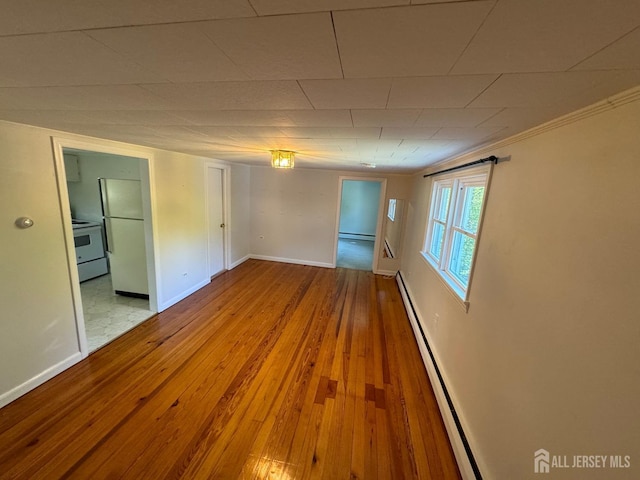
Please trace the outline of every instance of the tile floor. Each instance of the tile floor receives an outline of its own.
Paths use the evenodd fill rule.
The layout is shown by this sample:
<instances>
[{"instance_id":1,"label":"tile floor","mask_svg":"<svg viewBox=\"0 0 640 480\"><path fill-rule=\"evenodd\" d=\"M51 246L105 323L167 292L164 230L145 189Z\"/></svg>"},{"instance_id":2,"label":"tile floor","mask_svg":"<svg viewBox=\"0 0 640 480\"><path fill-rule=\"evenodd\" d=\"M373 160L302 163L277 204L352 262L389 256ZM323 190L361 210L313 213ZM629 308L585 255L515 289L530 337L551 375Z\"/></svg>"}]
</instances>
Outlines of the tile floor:
<instances>
[{"instance_id":1,"label":"tile floor","mask_svg":"<svg viewBox=\"0 0 640 480\"><path fill-rule=\"evenodd\" d=\"M96 350L152 316L153 312L149 311L149 300L124 296L113 294L110 275L104 275L80 284L88 347L90 353Z\"/></svg>"},{"instance_id":2,"label":"tile floor","mask_svg":"<svg viewBox=\"0 0 640 480\"><path fill-rule=\"evenodd\" d=\"M347 239L339 238L338 243L338 252L336 265L339 267L372 271L374 241Z\"/></svg>"}]
</instances>

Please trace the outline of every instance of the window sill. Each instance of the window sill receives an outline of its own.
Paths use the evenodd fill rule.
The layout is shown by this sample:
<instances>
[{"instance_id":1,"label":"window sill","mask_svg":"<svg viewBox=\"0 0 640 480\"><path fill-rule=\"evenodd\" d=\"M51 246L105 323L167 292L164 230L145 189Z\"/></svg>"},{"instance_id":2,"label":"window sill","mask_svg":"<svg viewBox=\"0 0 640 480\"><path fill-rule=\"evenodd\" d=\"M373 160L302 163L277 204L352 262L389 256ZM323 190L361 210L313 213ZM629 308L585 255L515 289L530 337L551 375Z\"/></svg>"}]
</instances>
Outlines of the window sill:
<instances>
[{"instance_id":1,"label":"window sill","mask_svg":"<svg viewBox=\"0 0 640 480\"><path fill-rule=\"evenodd\" d=\"M467 300L464 299L464 293L456 286L451 284L447 278L443 275L438 267L424 251L420 251L421 256L427 264L434 272L438 278L446 288L447 290L465 312L469 312L468 311L470 304Z\"/></svg>"}]
</instances>

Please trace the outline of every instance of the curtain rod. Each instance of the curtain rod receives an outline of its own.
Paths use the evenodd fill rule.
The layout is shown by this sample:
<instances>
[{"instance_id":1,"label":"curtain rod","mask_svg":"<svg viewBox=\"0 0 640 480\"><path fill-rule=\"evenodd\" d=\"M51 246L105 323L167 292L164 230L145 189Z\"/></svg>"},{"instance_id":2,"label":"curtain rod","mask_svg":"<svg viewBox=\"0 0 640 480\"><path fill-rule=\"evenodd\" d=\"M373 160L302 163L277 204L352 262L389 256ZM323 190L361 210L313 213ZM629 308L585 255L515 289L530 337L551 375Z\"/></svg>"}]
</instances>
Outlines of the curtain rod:
<instances>
[{"instance_id":1,"label":"curtain rod","mask_svg":"<svg viewBox=\"0 0 640 480\"><path fill-rule=\"evenodd\" d=\"M499 158L493 155L490 156L476 161L475 161L464 164L446 169L442 170L436 172L423 175L423 178L460 169L468 167L473 165L480 164L487 162L492 162L497 165Z\"/></svg>"}]
</instances>

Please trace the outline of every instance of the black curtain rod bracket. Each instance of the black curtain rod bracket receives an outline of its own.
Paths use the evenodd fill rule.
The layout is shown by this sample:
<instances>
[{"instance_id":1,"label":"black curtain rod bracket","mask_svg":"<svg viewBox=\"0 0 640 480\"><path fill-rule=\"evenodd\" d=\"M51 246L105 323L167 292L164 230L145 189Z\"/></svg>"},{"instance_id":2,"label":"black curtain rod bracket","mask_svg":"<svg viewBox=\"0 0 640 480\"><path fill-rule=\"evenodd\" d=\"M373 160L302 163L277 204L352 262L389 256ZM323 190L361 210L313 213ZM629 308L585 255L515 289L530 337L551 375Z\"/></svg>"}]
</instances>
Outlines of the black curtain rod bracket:
<instances>
[{"instance_id":1,"label":"black curtain rod bracket","mask_svg":"<svg viewBox=\"0 0 640 480\"><path fill-rule=\"evenodd\" d=\"M424 178L444 173L453 171L471 166L488 162L492 162L497 165L499 158L491 154L491 156L478 160L446 169L441 170L436 172L423 175L423 179Z\"/></svg>"}]
</instances>

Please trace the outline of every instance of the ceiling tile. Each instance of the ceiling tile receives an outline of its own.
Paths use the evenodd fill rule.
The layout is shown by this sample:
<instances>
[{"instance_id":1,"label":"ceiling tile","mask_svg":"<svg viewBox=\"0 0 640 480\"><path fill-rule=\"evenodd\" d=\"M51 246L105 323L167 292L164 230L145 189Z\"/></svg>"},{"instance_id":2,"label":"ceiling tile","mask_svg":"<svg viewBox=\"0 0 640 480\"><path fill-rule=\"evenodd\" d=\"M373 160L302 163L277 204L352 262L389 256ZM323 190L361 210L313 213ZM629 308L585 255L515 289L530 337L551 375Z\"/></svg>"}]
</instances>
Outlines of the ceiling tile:
<instances>
[{"instance_id":1,"label":"ceiling tile","mask_svg":"<svg viewBox=\"0 0 640 480\"><path fill-rule=\"evenodd\" d=\"M639 80L637 71L618 72L614 71L585 71L581 72L511 74L504 74L476 99L471 103L470 107L529 107L556 106L567 113L602 98L638 84Z\"/></svg>"},{"instance_id":2,"label":"ceiling tile","mask_svg":"<svg viewBox=\"0 0 640 480\"><path fill-rule=\"evenodd\" d=\"M459 1L478 1L476 0L411 0L411 4L414 5L426 4L443 3L449 3Z\"/></svg>"},{"instance_id":3,"label":"ceiling tile","mask_svg":"<svg viewBox=\"0 0 640 480\"><path fill-rule=\"evenodd\" d=\"M305 138L310 139L333 138L345 139L354 138L370 138L377 139L380 135L380 128L369 127L353 128L349 127L339 128L321 128L299 127L286 127L281 129L286 135L292 138Z\"/></svg>"},{"instance_id":4,"label":"ceiling tile","mask_svg":"<svg viewBox=\"0 0 640 480\"><path fill-rule=\"evenodd\" d=\"M166 108L167 104L158 97L138 86L132 85L115 85L111 86L44 87L18 88L0 88L0 109L51 110L155 110Z\"/></svg>"},{"instance_id":5,"label":"ceiling tile","mask_svg":"<svg viewBox=\"0 0 640 480\"><path fill-rule=\"evenodd\" d=\"M100 43L81 32L32 35L0 38L0 57L2 61L2 72L0 76L0 86L59 86L82 85L131 84L136 83L166 81L166 80L117 54Z\"/></svg>"},{"instance_id":6,"label":"ceiling tile","mask_svg":"<svg viewBox=\"0 0 640 480\"><path fill-rule=\"evenodd\" d=\"M296 126L307 127L351 127L352 123L349 110L269 110L221 111L211 110L201 111L193 110L191 111L178 111L174 113L192 124L199 125L222 126L285 126L292 127Z\"/></svg>"},{"instance_id":7,"label":"ceiling tile","mask_svg":"<svg viewBox=\"0 0 640 480\"><path fill-rule=\"evenodd\" d=\"M500 126L523 130L527 128L535 126L544 123L557 117L564 113L558 106L550 106L546 107L510 108L504 109L494 116L481 123L481 126Z\"/></svg>"},{"instance_id":8,"label":"ceiling tile","mask_svg":"<svg viewBox=\"0 0 640 480\"><path fill-rule=\"evenodd\" d=\"M422 110L415 124L417 126L470 127L475 126L499 112L500 108L459 108L437 109L430 108Z\"/></svg>"},{"instance_id":9,"label":"ceiling tile","mask_svg":"<svg viewBox=\"0 0 640 480\"><path fill-rule=\"evenodd\" d=\"M52 125L59 124L68 127L72 125L145 125L149 126L158 125L189 125L187 121L180 117L167 112L157 110L145 111L111 110L2 110L0 114L0 118L7 120L36 125L46 123L49 128L56 128Z\"/></svg>"},{"instance_id":10,"label":"ceiling tile","mask_svg":"<svg viewBox=\"0 0 640 480\"><path fill-rule=\"evenodd\" d=\"M283 129L275 127L255 126L191 126L190 129L208 136L217 137L247 137L251 138L272 137L287 137L288 135L284 133Z\"/></svg>"},{"instance_id":11,"label":"ceiling tile","mask_svg":"<svg viewBox=\"0 0 640 480\"><path fill-rule=\"evenodd\" d=\"M438 127L384 127L382 130L381 138L404 139L430 139L438 131Z\"/></svg>"},{"instance_id":12,"label":"ceiling tile","mask_svg":"<svg viewBox=\"0 0 640 480\"><path fill-rule=\"evenodd\" d=\"M90 36L132 61L172 82L193 82L204 81L245 80L250 78L224 54L210 39L191 24L165 25L106 29L87 32Z\"/></svg>"},{"instance_id":13,"label":"ceiling tile","mask_svg":"<svg viewBox=\"0 0 640 480\"><path fill-rule=\"evenodd\" d=\"M209 136L206 141L208 148L218 152L242 152L246 153L257 152L270 159L269 155L269 151L275 149L292 149L286 137L275 137L271 138L261 137L230 137L226 136L222 137L217 137Z\"/></svg>"},{"instance_id":14,"label":"ceiling tile","mask_svg":"<svg viewBox=\"0 0 640 480\"><path fill-rule=\"evenodd\" d=\"M170 139L170 140L202 142L206 141L208 137L205 133L199 132L187 126L171 125L156 125L147 127L156 135ZM135 126L131 128L136 128Z\"/></svg>"},{"instance_id":15,"label":"ceiling tile","mask_svg":"<svg viewBox=\"0 0 640 480\"><path fill-rule=\"evenodd\" d=\"M346 147L345 151L355 152L356 151L365 154L385 153L383 152L392 153L403 141L396 139L374 139L372 140L359 140L353 144Z\"/></svg>"},{"instance_id":16,"label":"ceiling tile","mask_svg":"<svg viewBox=\"0 0 640 480\"><path fill-rule=\"evenodd\" d=\"M358 139L354 138L328 138L288 138L287 140L290 142L295 142L295 144L301 146L305 146L308 148L324 148L328 146L336 146L342 149L344 149L350 146L357 145Z\"/></svg>"},{"instance_id":17,"label":"ceiling tile","mask_svg":"<svg viewBox=\"0 0 640 480\"><path fill-rule=\"evenodd\" d=\"M78 112L89 118L88 122L93 124L112 125L146 125L150 126L159 125L189 125L189 122L179 116L167 111L149 110L97 110L95 111L86 111Z\"/></svg>"},{"instance_id":18,"label":"ceiling tile","mask_svg":"<svg viewBox=\"0 0 640 480\"><path fill-rule=\"evenodd\" d=\"M388 7L386 6L409 5L411 0L250 0L258 15L272 15L298 13L326 11L341 10L349 10L361 8Z\"/></svg>"},{"instance_id":19,"label":"ceiling tile","mask_svg":"<svg viewBox=\"0 0 640 480\"><path fill-rule=\"evenodd\" d=\"M200 28L229 58L253 79L267 80L305 79L314 78L343 78L332 25L330 13L311 14L225 20L202 23Z\"/></svg>"},{"instance_id":20,"label":"ceiling tile","mask_svg":"<svg viewBox=\"0 0 640 480\"><path fill-rule=\"evenodd\" d=\"M479 127L472 127L468 128L460 127L444 127L437 131L432 139L468 140L483 139L501 130L504 127L498 126L481 126Z\"/></svg>"},{"instance_id":21,"label":"ceiling tile","mask_svg":"<svg viewBox=\"0 0 640 480\"><path fill-rule=\"evenodd\" d=\"M492 7L494 1L475 1L473 2L426 5L420 6L334 12L333 16L345 78L437 75L446 74L454 64Z\"/></svg>"},{"instance_id":22,"label":"ceiling tile","mask_svg":"<svg viewBox=\"0 0 640 480\"><path fill-rule=\"evenodd\" d=\"M309 100L316 109L330 109L335 108L339 109L364 108L385 108L391 85L391 79L340 79L336 80L303 80L299 82Z\"/></svg>"},{"instance_id":23,"label":"ceiling tile","mask_svg":"<svg viewBox=\"0 0 640 480\"><path fill-rule=\"evenodd\" d=\"M108 27L166 23L201 20L256 16L248 0L182 0L178 3L174 0L154 0L152 5L145 1L127 0L102 0L82 1L53 0L44 2L40 0L20 0L6 5L0 17L0 35L5 35L73 30Z\"/></svg>"},{"instance_id":24,"label":"ceiling tile","mask_svg":"<svg viewBox=\"0 0 640 480\"><path fill-rule=\"evenodd\" d=\"M640 3L636 0L617 0L614 7L610 2L598 0L538 0L534 1L512 0L500 0L452 70L456 74L475 73L530 72L564 71L620 37L620 32L626 33L637 26L640 15Z\"/></svg>"},{"instance_id":25,"label":"ceiling tile","mask_svg":"<svg viewBox=\"0 0 640 480\"><path fill-rule=\"evenodd\" d=\"M181 84L160 84L142 85L146 90L172 103L175 109L197 109L242 110L258 110L299 109L312 108L296 81L248 81L246 82L212 82Z\"/></svg>"},{"instance_id":26,"label":"ceiling tile","mask_svg":"<svg viewBox=\"0 0 640 480\"><path fill-rule=\"evenodd\" d=\"M290 122L287 126L312 127L349 127L353 126L351 116L349 110L344 109L340 110L295 110L286 112Z\"/></svg>"},{"instance_id":27,"label":"ceiling tile","mask_svg":"<svg viewBox=\"0 0 640 480\"><path fill-rule=\"evenodd\" d=\"M99 4L110 11L118 11L122 17L125 25L169 23L178 22L245 17L255 17L255 12L251 6L249 0L181 0L177 2L173 0L154 0L152 6L145 0L98 0Z\"/></svg>"},{"instance_id":28,"label":"ceiling tile","mask_svg":"<svg viewBox=\"0 0 640 480\"><path fill-rule=\"evenodd\" d=\"M368 109L364 110L351 110L354 126L359 127L408 127L413 126L421 112L421 109L398 109L394 110L378 109Z\"/></svg>"},{"instance_id":29,"label":"ceiling tile","mask_svg":"<svg viewBox=\"0 0 640 480\"><path fill-rule=\"evenodd\" d=\"M640 69L640 26L632 32L578 64L573 70L593 70L616 69Z\"/></svg>"},{"instance_id":30,"label":"ceiling tile","mask_svg":"<svg viewBox=\"0 0 640 480\"><path fill-rule=\"evenodd\" d=\"M469 75L465 76L445 76L402 78L394 79L389 97L388 108L452 108L465 107L497 78L497 75Z\"/></svg>"},{"instance_id":31,"label":"ceiling tile","mask_svg":"<svg viewBox=\"0 0 640 480\"><path fill-rule=\"evenodd\" d=\"M456 144L456 142L451 140L446 140L440 139L436 140L432 139L426 140L404 139L399 146L406 150L411 150L415 152L421 152L425 155L432 151L444 149Z\"/></svg>"}]
</instances>

